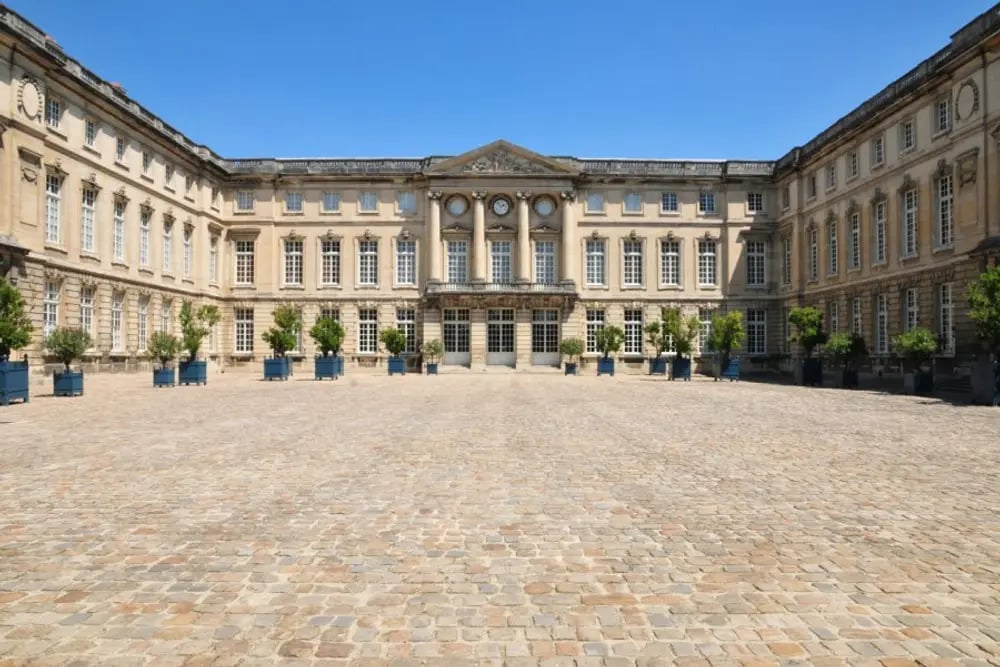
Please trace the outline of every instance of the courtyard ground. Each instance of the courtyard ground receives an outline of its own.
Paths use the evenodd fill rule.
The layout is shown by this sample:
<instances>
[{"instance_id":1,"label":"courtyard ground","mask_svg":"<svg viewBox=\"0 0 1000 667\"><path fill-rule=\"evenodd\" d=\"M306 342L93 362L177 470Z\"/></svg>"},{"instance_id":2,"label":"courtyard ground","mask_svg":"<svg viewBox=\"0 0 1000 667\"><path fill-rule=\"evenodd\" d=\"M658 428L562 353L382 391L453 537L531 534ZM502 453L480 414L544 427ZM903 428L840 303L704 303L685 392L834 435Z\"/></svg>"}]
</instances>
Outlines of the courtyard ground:
<instances>
[{"instance_id":1,"label":"courtyard ground","mask_svg":"<svg viewBox=\"0 0 1000 667\"><path fill-rule=\"evenodd\" d=\"M1000 410L904 396L697 379L685 384L639 376L567 378L557 374L469 373L428 377L356 372L336 382L263 383L248 371L212 376L209 386L153 390L149 375L89 375L82 399L35 396L30 404L0 408L0 665L471 664L549 665L1000 664Z\"/></svg>"}]
</instances>

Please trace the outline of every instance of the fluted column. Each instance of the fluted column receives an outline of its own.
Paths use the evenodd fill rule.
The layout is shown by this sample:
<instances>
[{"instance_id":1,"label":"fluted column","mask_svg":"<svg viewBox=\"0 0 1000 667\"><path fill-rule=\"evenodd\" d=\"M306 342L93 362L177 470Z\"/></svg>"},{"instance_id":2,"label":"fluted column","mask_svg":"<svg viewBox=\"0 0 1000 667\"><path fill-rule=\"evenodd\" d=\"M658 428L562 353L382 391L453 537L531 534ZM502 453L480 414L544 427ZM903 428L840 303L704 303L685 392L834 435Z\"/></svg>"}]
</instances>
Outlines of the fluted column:
<instances>
[{"instance_id":1,"label":"fluted column","mask_svg":"<svg viewBox=\"0 0 1000 667\"><path fill-rule=\"evenodd\" d=\"M473 234L473 268L472 281L486 282L486 258L485 217L485 200L487 193L483 191L477 191L472 193L474 201Z\"/></svg>"},{"instance_id":2,"label":"fluted column","mask_svg":"<svg viewBox=\"0 0 1000 667\"><path fill-rule=\"evenodd\" d=\"M427 256L429 262L428 273L428 282L442 282L442 251L440 219L441 215L441 191L428 191L427 195L429 199L429 212L426 227L426 237L429 248Z\"/></svg>"},{"instance_id":3,"label":"fluted column","mask_svg":"<svg viewBox=\"0 0 1000 667\"><path fill-rule=\"evenodd\" d=\"M560 279L562 283L571 282L575 283L577 276L576 265L576 258L580 250L576 244L576 226L573 206L576 199L576 191L561 192L562 206L562 223L560 257Z\"/></svg>"},{"instance_id":4,"label":"fluted column","mask_svg":"<svg viewBox=\"0 0 1000 667\"><path fill-rule=\"evenodd\" d=\"M530 253L529 218L529 206L528 201L531 196L529 192L517 192L517 262L516 281L526 283L531 282Z\"/></svg>"}]
</instances>

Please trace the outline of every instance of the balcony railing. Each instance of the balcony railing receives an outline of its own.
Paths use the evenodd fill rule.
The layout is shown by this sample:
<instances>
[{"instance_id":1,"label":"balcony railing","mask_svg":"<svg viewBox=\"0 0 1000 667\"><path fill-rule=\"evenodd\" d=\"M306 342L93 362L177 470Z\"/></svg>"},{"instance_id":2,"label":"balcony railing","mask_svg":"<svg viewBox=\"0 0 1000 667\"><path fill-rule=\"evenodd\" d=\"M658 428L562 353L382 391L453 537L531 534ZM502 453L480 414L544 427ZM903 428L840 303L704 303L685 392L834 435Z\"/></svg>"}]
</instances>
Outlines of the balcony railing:
<instances>
[{"instance_id":1,"label":"balcony railing","mask_svg":"<svg viewBox=\"0 0 1000 667\"><path fill-rule=\"evenodd\" d=\"M492 293L515 294L521 293L546 294L576 294L576 289L574 283L526 283L504 282L500 283L488 282L449 282L445 283L428 283L426 290L426 294L467 293Z\"/></svg>"}]
</instances>

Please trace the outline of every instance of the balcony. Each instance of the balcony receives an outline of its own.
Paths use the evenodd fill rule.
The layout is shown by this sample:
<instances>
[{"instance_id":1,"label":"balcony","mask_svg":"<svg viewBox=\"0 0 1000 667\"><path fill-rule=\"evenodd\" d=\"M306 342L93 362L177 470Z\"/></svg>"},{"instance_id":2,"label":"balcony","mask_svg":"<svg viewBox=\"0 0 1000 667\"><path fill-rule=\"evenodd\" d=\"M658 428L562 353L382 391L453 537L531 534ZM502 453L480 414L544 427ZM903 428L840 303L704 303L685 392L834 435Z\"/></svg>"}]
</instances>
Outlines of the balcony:
<instances>
[{"instance_id":1,"label":"balcony","mask_svg":"<svg viewBox=\"0 0 1000 667\"><path fill-rule=\"evenodd\" d=\"M426 289L426 295L441 294L550 294L564 295L577 293L575 284L571 282L557 283L529 283L507 282L500 283L478 282L467 282L457 283L449 282L447 283L428 283Z\"/></svg>"},{"instance_id":2,"label":"balcony","mask_svg":"<svg viewBox=\"0 0 1000 667\"><path fill-rule=\"evenodd\" d=\"M571 306L578 296L575 284L570 280L562 283L478 282L433 282L426 284L425 297L430 301L456 307L470 307L474 308L499 307L555 308Z\"/></svg>"}]
</instances>

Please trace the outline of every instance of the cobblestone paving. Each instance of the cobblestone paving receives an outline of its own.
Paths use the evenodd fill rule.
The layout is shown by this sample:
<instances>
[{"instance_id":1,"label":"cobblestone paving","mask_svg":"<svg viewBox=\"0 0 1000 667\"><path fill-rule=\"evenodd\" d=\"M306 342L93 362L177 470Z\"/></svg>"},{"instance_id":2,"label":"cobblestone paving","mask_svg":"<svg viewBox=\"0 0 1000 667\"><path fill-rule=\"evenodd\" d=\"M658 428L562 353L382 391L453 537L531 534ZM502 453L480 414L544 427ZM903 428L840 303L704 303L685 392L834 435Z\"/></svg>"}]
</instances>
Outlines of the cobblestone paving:
<instances>
[{"instance_id":1,"label":"cobblestone paving","mask_svg":"<svg viewBox=\"0 0 1000 667\"><path fill-rule=\"evenodd\" d=\"M79 399L34 398L31 404L0 409L0 665L341 665L494 664L527 665L1000 665L1000 410L873 393L703 381L684 384L636 376L570 378L512 373L395 377L358 373L336 382L294 381L268 384L238 373L212 377L209 387L154 390L147 376L87 376L87 395Z\"/></svg>"}]
</instances>

